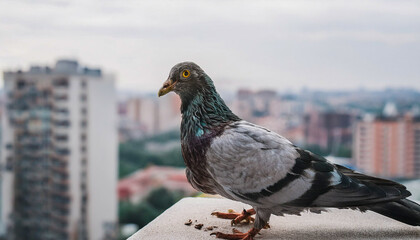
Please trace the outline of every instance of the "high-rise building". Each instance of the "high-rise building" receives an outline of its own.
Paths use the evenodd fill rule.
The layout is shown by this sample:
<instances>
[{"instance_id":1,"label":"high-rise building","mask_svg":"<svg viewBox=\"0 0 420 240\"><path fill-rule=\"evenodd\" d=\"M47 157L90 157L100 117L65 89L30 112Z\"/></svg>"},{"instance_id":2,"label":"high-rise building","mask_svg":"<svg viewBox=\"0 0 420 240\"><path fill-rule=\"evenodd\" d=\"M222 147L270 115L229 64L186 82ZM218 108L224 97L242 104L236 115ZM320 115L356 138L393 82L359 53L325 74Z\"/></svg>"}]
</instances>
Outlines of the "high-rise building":
<instances>
[{"instance_id":1,"label":"high-rise building","mask_svg":"<svg viewBox=\"0 0 420 240\"><path fill-rule=\"evenodd\" d=\"M317 145L334 153L338 146L345 146L351 148L352 140L352 126L354 119L352 115L347 113L331 112L311 112L305 116L304 122L305 130L305 144L310 145Z\"/></svg>"},{"instance_id":2,"label":"high-rise building","mask_svg":"<svg viewBox=\"0 0 420 240\"><path fill-rule=\"evenodd\" d=\"M3 185L2 192L1 221L6 231L6 239L93 239L114 239L117 220L117 196L116 192L117 176L117 143L116 96L113 77L102 74L101 70L81 67L77 61L61 60L52 67L32 67L27 71L4 72L4 88L6 96L6 110L3 115L2 126L1 164Z\"/></svg>"},{"instance_id":3,"label":"high-rise building","mask_svg":"<svg viewBox=\"0 0 420 240\"><path fill-rule=\"evenodd\" d=\"M371 118L367 118L357 123L355 129L353 148L353 156L356 162L356 166L364 172L378 176L398 178L420 178L420 119L409 115L403 117L393 116Z\"/></svg>"}]
</instances>

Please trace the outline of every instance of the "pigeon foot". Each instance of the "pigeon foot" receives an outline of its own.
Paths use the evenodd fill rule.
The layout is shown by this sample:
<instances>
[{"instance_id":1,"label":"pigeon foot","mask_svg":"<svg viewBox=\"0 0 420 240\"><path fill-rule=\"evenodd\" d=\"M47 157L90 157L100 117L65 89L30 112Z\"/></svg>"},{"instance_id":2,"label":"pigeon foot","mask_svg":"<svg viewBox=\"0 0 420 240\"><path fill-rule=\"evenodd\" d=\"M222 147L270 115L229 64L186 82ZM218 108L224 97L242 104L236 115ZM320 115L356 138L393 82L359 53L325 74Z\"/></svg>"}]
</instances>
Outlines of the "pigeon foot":
<instances>
[{"instance_id":1,"label":"pigeon foot","mask_svg":"<svg viewBox=\"0 0 420 240\"><path fill-rule=\"evenodd\" d=\"M260 229L252 228L247 232L245 233L243 233L234 228L232 231L235 233L231 234L228 234L220 232L214 232L209 235L215 235L217 239L218 238L232 240L253 240L255 235L260 231Z\"/></svg>"},{"instance_id":2,"label":"pigeon foot","mask_svg":"<svg viewBox=\"0 0 420 240\"><path fill-rule=\"evenodd\" d=\"M235 225L240 223L243 221L246 223L254 222L255 219L252 217L250 217L256 213L256 211L252 208L248 210L243 209L242 213L238 213L231 209L228 210L228 213L218 212L214 212L210 215L214 215L219 218L228 219L232 219L231 224L231 225Z\"/></svg>"}]
</instances>

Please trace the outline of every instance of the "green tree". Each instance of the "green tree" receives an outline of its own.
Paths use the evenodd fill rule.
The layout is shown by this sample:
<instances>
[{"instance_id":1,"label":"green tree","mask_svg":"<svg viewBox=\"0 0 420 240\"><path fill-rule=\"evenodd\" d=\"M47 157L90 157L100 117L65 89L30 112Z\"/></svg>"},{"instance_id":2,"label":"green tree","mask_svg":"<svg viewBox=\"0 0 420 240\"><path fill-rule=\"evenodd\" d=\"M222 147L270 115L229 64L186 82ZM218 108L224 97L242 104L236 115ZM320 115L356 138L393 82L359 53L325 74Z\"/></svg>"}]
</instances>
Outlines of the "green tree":
<instances>
[{"instance_id":1,"label":"green tree","mask_svg":"<svg viewBox=\"0 0 420 240\"><path fill-rule=\"evenodd\" d=\"M177 202L184 195L180 192L174 192L170 191L165 188L159 188L152 191L144 200L137 204L133 204L128 201L123 201L119 203L119 224L125 224L132 223L136 224L141 228L142 228L168 208Z\"/></svg>"},{"instance_id":2,"label":"green tree","mask_svg":"<svg viewBox=\"0 0 420 240\"><path fill-rule=\"evenodd\" d=\"M185 166L182 155L180 140L179 131L173 131L165 133L139 140L128 141L120 144L119 149L119 177L121 178L126 176L139 169L152 165L183 167ZM152 143L160 143L164 144L168 142L174 142L174 141L178 142L177 147L164 151L151 151L146 148L147 144Z\"/></svg>"}]
</instances>

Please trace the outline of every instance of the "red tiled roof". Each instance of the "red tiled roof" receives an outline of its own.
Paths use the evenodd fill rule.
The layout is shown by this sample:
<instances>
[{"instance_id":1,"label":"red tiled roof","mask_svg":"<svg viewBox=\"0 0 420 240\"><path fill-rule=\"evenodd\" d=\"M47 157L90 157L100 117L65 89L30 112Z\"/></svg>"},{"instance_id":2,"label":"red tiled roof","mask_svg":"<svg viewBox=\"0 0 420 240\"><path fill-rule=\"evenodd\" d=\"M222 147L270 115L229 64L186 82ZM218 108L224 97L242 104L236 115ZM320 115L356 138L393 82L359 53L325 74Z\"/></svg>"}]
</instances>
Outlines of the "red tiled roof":
<instances>
[{"instance_id":1,"label":"red tiled roof","mask_svg":"<svg viewBox=\"0 0 420 240\"><path fill-rule=\"evenodd\" d=\"M181 190L189 194L196 192L191 186L188 181L185 175L185 169L165 166L149 166L149 167L139 170L128 176L122 179L118 183L118 192L120 200L129 199L139 199L145 196L152 190L159 187L163 187L167 188L171 190Z\"/></svg>"}]
</instances>

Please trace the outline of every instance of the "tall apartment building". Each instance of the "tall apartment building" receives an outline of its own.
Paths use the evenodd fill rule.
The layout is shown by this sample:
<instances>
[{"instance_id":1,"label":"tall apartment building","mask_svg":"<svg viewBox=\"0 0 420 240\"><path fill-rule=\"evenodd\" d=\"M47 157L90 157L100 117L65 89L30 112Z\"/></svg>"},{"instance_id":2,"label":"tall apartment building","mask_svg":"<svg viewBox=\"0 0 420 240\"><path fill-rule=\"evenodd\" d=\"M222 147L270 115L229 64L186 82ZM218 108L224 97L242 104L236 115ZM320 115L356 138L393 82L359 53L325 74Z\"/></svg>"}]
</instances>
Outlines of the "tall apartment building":
<instances>
[{"instance_id":1,"label":"tall apartment building","mask_svg":"<svg viewBox=\"0 0 420 240\"><path fill-rule=\"evenodd\" d=\"M354 119L352 115L347 113L333 112L312 112L305 115L304 122L305 130L305 143L308 145L318 145L323 148L335 151L337 147L342 145L351 148L352 142L352 126Z\"/></svg>"},{"instance_id":2,"label":"tall apartment building","mask_svg":"<svg viewBox=\"0 0 420 240\"><path fill-rule=\"evenodd\" d=\"M6 96L6 110L2 119L2 143L1 157L2 181L1 222L5 227L7 239L25 240L36 239L48 240L83 239L97 240L102 239L114 239L117 220L117 196L116 192L117 176L117 142L116 97L113 77L102 75L101 70L82 67L75 61L61 60L52 67L32 67L27 71L4 72L4 88Z\"/></svg>"},{"instance_id":3,"label":"tall apartment building","mask_svg":"<svg viewBox=\"0 0 420 240\"><path fill-rule=\"evenodd\" d=\"M375 119L369 119L361 121L356 124L354 137L353 150L353 154L357 167L367 173L385 177L402 178L420 178L420 118L407 115L403 117L379 117Z\"/></svg>"}]
</instances>

